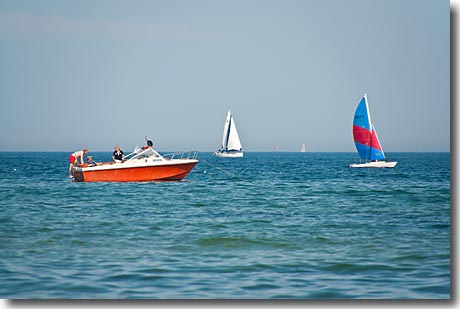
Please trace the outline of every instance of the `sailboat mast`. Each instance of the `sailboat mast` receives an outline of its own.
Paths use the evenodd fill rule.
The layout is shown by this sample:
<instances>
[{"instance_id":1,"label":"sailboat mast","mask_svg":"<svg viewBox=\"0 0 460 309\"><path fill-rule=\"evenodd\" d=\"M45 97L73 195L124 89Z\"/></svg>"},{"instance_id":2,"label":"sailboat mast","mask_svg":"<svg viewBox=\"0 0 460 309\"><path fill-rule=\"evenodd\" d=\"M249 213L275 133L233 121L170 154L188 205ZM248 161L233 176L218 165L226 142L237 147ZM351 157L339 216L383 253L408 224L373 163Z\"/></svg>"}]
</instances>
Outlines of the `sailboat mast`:
<instances>
[{"instance_id":1,"label":"sailboat mast","mask_svg":"<svg viewBox=\"0 0 460 309\"><path fill-rule=\"evenodd\" d=\"M229 123L227 130L226 140L225 141L225 150L228 151L228 144L230 133L232 118L232 116L230 116Z\"/></svg>"},{"instance_id":2,"label":"sailboat mast","mask_svg":"<svg viewBox=\"0 0 460 309\"><path fill-rule=\"evenodd\" d=\"M366 163L368 161L371 161L372 149L372 145L373 127L371 124L371 131L369 143L369 152L368 159L366 159Z\"/></svg>"},{"instance_id":3,"label":"sailboat mast","mask_svg":"<svg viewBox=\"0 0 460 309\"><path fill-rule=\"evenodd\" d=\"M369 143L369 154L367 158L366 157L366 162L370 160L372 152L372 137L373 127L370 114L369 106L367 98L367 94L364 94L365 103L366 105L366 109L369 125L370 134Z\"/></svg>"}]
</instances>

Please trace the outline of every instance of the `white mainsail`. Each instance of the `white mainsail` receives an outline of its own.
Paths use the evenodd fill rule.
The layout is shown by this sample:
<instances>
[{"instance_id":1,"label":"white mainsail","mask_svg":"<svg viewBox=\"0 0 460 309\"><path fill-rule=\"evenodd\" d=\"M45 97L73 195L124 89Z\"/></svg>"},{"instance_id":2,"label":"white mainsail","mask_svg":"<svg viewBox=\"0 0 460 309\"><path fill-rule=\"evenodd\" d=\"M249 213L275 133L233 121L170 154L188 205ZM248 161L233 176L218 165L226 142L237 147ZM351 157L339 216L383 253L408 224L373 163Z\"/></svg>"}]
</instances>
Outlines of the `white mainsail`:
<instances>
[{"instance_id":1,"label":"white mainsail","mask_svg":"<svg viewBox=\"0 0 460 309\"><path fill-rule=\"evenodd\" d=\"M229 127L231 116L230 110L229 110L227 115L226 120L224 124L223 134L221 146L221 149L226 149L227 147L228 137L229 131Z\"/></svg>"}]
</instances>

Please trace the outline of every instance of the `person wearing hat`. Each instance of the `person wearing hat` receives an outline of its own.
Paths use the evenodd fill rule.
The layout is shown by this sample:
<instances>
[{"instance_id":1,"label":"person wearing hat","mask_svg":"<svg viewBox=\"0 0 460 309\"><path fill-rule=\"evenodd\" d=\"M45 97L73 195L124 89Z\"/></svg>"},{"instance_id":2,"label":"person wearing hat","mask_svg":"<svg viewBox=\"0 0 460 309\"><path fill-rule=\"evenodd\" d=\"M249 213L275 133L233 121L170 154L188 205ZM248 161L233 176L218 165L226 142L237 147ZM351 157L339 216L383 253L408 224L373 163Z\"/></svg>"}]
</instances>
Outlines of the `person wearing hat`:
<instances>
[{"instance_id":1,"label":"person wearing hat","mask_svg":"<svg viewBox=\"0 0 460 309\"><path fill-rule=\"evenodd\" d=\"M113 162L117 163L121 163L124 162L124 154L122 150L121 150L119 146L115 146L115 151L113 153L113 157L112 155Z\"/></svg>"}]
</instances>

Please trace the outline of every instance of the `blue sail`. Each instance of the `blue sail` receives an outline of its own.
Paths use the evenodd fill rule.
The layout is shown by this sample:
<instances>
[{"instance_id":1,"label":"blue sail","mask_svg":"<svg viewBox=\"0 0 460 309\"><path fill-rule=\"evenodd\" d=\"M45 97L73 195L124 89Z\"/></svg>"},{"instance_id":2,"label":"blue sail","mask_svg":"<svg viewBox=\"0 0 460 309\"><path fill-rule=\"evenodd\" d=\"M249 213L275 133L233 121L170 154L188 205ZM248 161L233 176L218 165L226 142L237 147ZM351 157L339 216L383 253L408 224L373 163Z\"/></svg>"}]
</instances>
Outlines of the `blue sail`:
<instances>
[{"instance_id":1,"label":"blue sail","mask_svg":"<svg viewBox=\"0 0 460 309\"><path fill-rule=\"evenodd\" d=\"M353 125L355 125L365 129L369 131L371 130L370 116L369 116L367 100L366 101L366 96L363 96L357 107L355 112Z\"/></svg>"}]
</instances>

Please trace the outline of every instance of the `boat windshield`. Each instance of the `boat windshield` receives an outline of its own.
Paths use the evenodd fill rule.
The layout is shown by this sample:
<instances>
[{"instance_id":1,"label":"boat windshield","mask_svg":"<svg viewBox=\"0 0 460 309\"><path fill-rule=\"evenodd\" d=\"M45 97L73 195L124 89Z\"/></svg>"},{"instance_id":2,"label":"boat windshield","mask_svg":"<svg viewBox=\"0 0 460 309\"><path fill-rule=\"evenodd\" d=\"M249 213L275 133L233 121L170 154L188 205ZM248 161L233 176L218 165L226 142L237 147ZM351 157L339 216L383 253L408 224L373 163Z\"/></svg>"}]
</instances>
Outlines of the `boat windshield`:
<instances>
[{"instance_id":1,"label":"boat windshield","mask_svg":"<svg viewBox=\"0 0 460 309\"><path fill-rule=\"evenodd\" d=\"M139 159L144 158L158 158L162 157L152 148L150 147L146 149L141 151L135 155L131 158L129 160Z\"/></svg>"}]
</instances>

